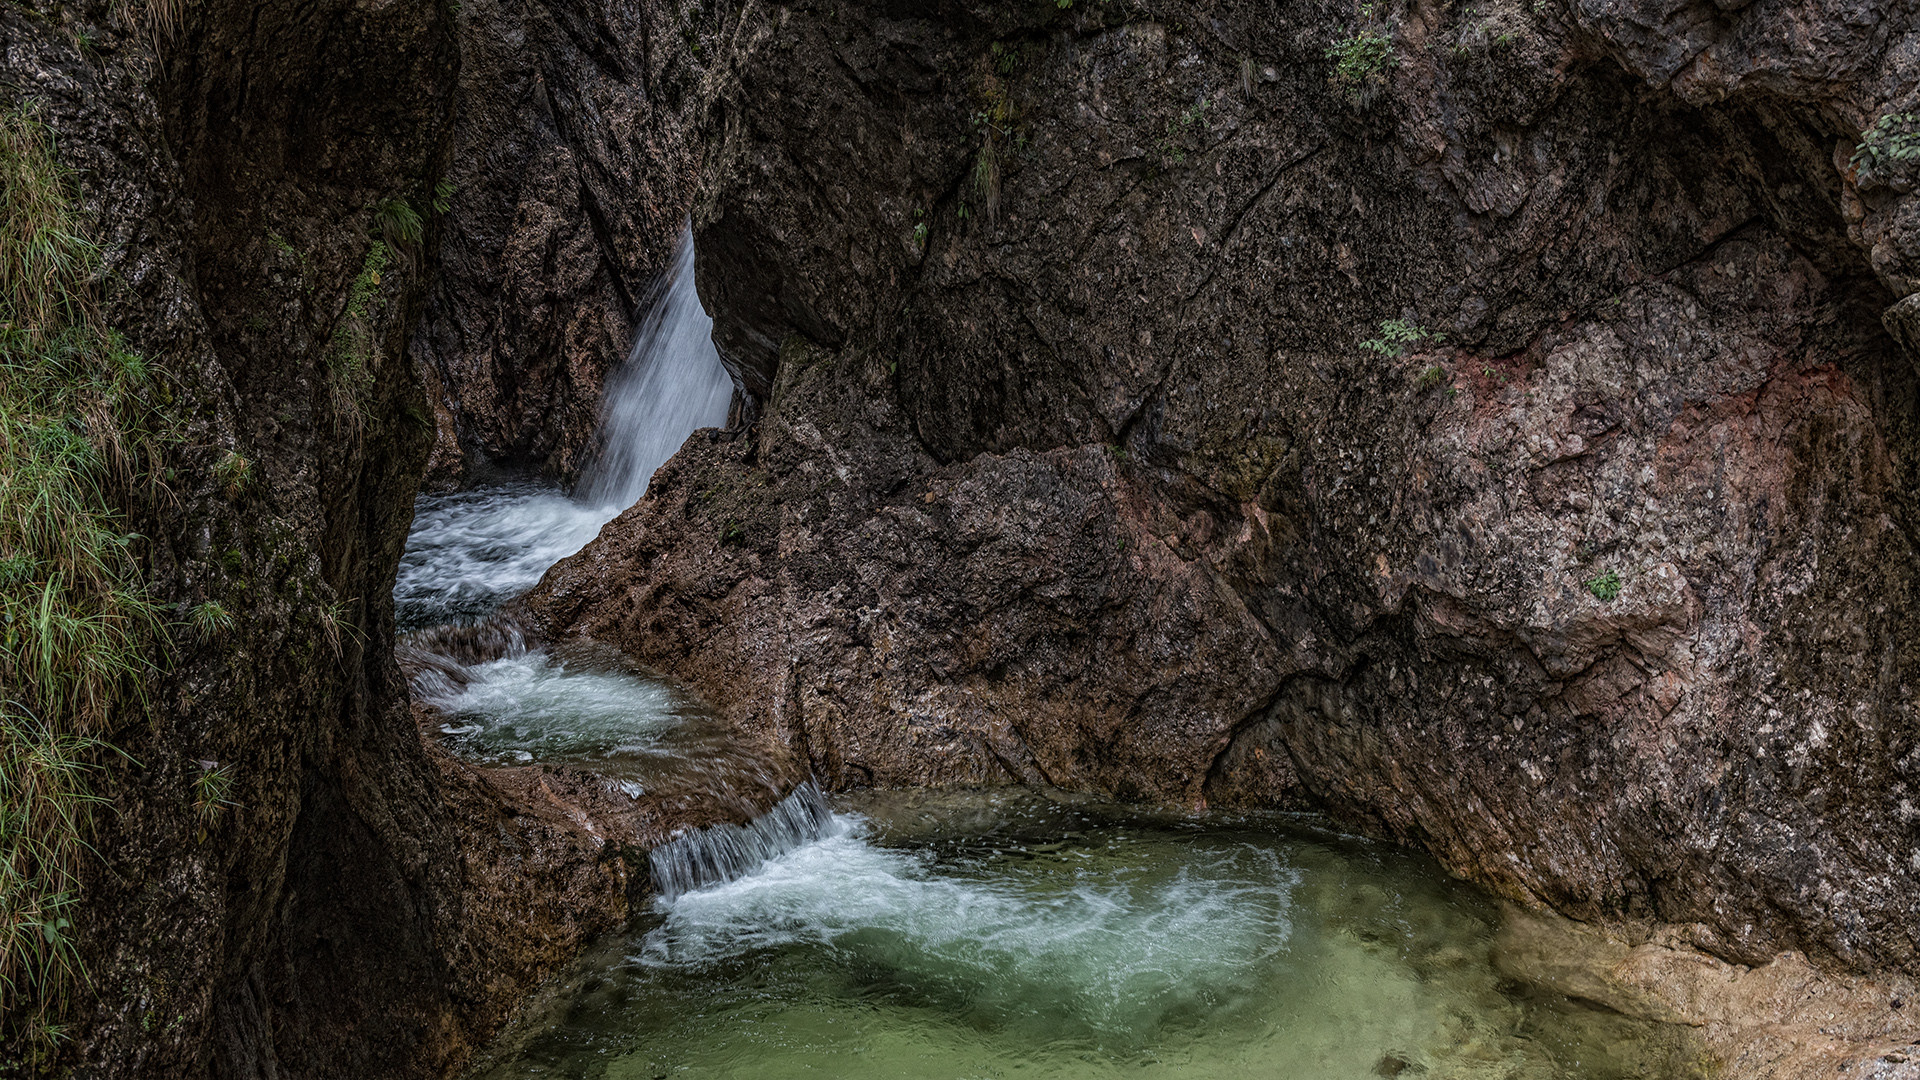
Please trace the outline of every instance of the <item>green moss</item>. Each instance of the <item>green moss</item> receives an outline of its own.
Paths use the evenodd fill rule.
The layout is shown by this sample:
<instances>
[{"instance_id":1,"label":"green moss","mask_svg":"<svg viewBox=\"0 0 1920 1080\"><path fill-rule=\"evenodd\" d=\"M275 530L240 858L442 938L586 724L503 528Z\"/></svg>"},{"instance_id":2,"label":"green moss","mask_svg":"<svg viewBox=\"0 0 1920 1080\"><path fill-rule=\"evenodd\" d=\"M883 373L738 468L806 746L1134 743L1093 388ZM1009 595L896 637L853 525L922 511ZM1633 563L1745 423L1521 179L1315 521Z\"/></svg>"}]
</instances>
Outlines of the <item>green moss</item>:
<instances>
[{"instance_id":1,"label":"green moss","mask_svg":"<svg viewBox=\"0 0 1920 1080\"><path fill-rule=\"evenodd\" d=\"M144 483L155 462L146 365L100 320L91 286L100 259L75 211L71 177L58 163L51 136L25 107L0 116L0 408L0 550L8 553L0 569L0 799L0 1044L21 1047L23 1059L45 1061L60 1033L59 1016L83 977L73 926L90 813L97 801L88 791L88 776L105 745L94 738L120 706L139 706L137 677L147 671L159 621L142 585L132 547L141 539L125 531L119 509Z\"/></svg>"}]
</instances>

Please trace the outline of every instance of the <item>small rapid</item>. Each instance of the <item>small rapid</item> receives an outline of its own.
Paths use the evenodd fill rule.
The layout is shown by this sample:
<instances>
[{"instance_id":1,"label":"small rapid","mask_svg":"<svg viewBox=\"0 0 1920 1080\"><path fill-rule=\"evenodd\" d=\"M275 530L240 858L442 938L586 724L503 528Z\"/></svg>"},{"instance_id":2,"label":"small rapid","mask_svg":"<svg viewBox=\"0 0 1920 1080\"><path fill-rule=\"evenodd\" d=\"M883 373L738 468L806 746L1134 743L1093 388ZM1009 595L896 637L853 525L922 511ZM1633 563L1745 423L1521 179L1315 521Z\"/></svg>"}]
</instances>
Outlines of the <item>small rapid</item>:
<instances>
[{"instance_id":1,"label":"small rapid","mask_svg":"<svg viewBox=\"0 0 1920 1080\"><path fill-rule=\"evenodd\" d=\"M503 649L498 657L471 663L451 662L442 653L414 662L413 688L416 698L430 704L449 719L439 728L451 747L469 759L485 765L515 765L539 762L589 765L619 771L623 760L648 756L668 733L704 713L697 704L672 686L629 670L612 649L576 646L559 654L520 645Z\"/></svg>"},{"instance_id":2,"label":"small rapid","mask_svg":"<svg viewBox=\"0 0 1920 1080\"><path fill-rule=\"evenodd\" d=\"M652 476L694 430L724 423L733 386L711 342L712 324L700 304L694 282L692 239L688 229L643 311L627 362L610 378L598 448L575 499L546 484L525 481L420 498L395 587L397 623L405 634L399 651L416 697L442 716L438 734L452 751L483 765L568 764L591 768L636 797L641 791L727 790L742 805L759 806L778 782L755 748L735 747L712 717L676 688L634 667L615 650L577 642L562 649L529 646L516 627L494 616L502 604L532 588L549 567L585 547L608 521L643 496Z\"/></svg>"},{"instance_id":3,"label":"small rapid","mask_svg":"<svg viewBox=\"0 0 1920 1080\"><path fill-rule=\"evenodd\" d=\"M835 833L844 833L849 827L847 819L834 815L816 784L809 779L769 811L743 826L724 823L693 831L652 850L650 857L653 882L660 895L670 902L690 892L743 878L768 862Z\"/></svg>"},{"instance_id":4,"label":"small rapid","mask_svg":"<svg viewBox=\"0 0 1920 1080\"><path fill-rule=\"evenodd\" d=\"M645 935L635 958L639 964L692 974L778 949L824 950L840 965L877 972L922 1000L937 1001L977 1025L1044 1025L1093 1042L1130 1050L1151 1040L1171 1018L1230 1006L1236 988L1287 948L1292 874L1272 850L1243 844L1191 850L1170 867L1102 866L1087 852L1053 868L1026 862L1015 875L969 873L941 863L931 850L878 846L864 817L832 815L806 821L818 835L705 888L662 890L663 923Z\"/></svg>"}]
</instances>

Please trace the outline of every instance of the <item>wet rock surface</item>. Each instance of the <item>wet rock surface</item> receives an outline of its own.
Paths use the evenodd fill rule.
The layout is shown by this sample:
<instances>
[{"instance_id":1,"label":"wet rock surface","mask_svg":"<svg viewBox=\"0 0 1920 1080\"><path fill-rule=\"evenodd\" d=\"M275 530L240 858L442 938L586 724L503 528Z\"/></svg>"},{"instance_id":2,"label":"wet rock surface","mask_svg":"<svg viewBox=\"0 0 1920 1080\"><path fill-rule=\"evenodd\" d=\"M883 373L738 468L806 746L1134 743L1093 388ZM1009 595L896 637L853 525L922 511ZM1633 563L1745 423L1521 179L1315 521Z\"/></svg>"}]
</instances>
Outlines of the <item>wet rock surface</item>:
<instances>
[{"instance_id":1,"label":"wet rock surface","mask_svg":"<svg viewBox=\"0 0 1920 1080\"><path fill-rule=\"evenodd\" d=\"M419 269L376 259L376 203L424 196L442 160L455 63L452 32L434 5L269 4L200 3L168 34L123 4L9 5L0 13L0 107L28 106L50 130L102 254L101 315L148 364L154 455L124 528L163 620L137 695L98 734L114 747L90 782L103 799L74 934L88 976L67 1017L67 1066L87 1076L421 1075L444 1065L461 1040L425 921L435 901L456 891L436 856L451 840L435 807L391 653L391 584L412 487L426 450L419 387L401 353L425 281ZM211 603L226 617L196 631L188 613ZM204 782L215 769L226 781L217 800Z\"/></svg>"},{"instance_id":2,"label":"wet rock surface","mask_svg":"<svg viewBox=\"0 0 1920 1080\"><path fill-rule=\"evenodd\" d=\"M1720 1075L1782 1080L1841 1077L1889 1080L1920 1075L1913 1020L1904 1014L1917 988L1911 977L1842 975L1823 970L1798 953L1786 953L1752 969L1707 957L1688 945L1682 928L1667 926L1616 927L1608 934L1543 913L1512 911L1494 945L1494 963L1509 978L1623 1014L1694 1028Z\"/></svg>"},{"instance_id":3,"label":"wet rock surface","mask_svg":"<svg viewBox=\"0 0 1920 1080\"><path fill-rule=\"evenodd\" d=\"M687 446L642 501L542 583L527 611L556 635L591 634L688 683L724 711L789 741L831 785L1033 781L1176 802L1316 806L1370 832L1431 848L1454 872L1581 919L1662 919L1717 957L1756 965L1787 949L1859 967L1920 965L1913 784L1915 366L1902 351L1906 181L1849 161L1863 129L1911 103L1916 25L1910 6L1409 5L1366 26L1344 5L1115 4L1063 8L738 6L696 223L702 287L724 356L755 400L756 425ZM1326 51L1362 29L1390 36L1398 64L1342 82Z\"/></svg>"}]
</instances>

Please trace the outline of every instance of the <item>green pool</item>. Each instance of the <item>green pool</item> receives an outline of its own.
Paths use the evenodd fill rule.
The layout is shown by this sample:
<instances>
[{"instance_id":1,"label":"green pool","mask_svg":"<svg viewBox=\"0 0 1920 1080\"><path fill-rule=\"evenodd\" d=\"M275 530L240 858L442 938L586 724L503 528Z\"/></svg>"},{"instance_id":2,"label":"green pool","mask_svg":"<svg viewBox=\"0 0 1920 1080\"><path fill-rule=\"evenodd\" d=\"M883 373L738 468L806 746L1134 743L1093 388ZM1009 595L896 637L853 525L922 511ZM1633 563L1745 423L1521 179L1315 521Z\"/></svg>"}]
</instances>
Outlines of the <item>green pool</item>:
<instances>
[{"instance_id":1,"label":"green pool","mask_svg":"<svg viewBox=\"0 0 1920 1080\"><path fill-rule=\"evenodd\" d=\"M1191 819L1005 792L866 796L814 814L811 838L787 837L731 867L733 879L662 898L631 934L588 957L481 1065L477 1077L663 1078L1272 1078L1573 1078L1686 1077L1702 1074L1684 1033L1529 989L1501 977L1491 957L1499 915L1485 899L1410 854L1281 819Z\"/></svg>"}]
</instances>

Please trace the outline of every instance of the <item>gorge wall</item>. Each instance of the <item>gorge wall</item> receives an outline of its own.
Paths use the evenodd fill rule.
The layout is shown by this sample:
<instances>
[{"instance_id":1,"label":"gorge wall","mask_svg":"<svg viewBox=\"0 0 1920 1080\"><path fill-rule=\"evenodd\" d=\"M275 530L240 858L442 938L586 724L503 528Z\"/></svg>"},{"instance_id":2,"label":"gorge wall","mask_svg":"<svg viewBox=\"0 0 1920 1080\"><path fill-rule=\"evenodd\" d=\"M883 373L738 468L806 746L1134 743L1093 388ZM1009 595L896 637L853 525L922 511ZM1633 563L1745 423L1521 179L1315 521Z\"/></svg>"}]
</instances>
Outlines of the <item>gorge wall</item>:
<instances>
[{"instance_id":1,"label":"gorge wall","mask_svg":"<svg viewBox=\"0 0 1920 1080\"><path fill-rule=\"evenodd\" d=\"M610 640L801 751L831 785L1036 781L1184 804L1317 807L1370 832L1427 847L1461 875L1583 919L1657 918L1709 953L1750 964L1791 949L1857 967L1920 968L1914 726L1916 377L1909 341L1920 230L1912 163L1854 153L1870 125L1917 108L1920 20L1908 4L1185 3L736 5L730 13L695 223L701 288L753 425L689 443L642 501L546 579L527 611L551 632Z\"/></svg>"},{"instance_id":2,"label":"gorge wall","mask_svg":"<svg viewBox=\"0 0 1920 1080\"><path fill-rule=\"evenodd\" d=\"M58 192L99 254L82 302L139 362L92 354L66 360L87 380L114 363L129 372L148 427L104 473L111 527L138 571L132 585L155 609L121 693L98 721L50 713L48 724L100 739L85 782L99 798L72 919L57 925L81 966L66 1000L40 1016L34 996L0 998L0 1075L68 1074L91 1077L394 1077L447 1075L583 940L625 919L631 850L604 841L614 831L642 846L661 828L642 805L611 808L578 777L469 769L420 739L394 655L393 582L436 418L406 349L430 297L449 208L445 179L477 107L464 99L462 55L497 43L499 13L422 0L388 3L193 2L0 5L0 112L15 129L40 132L65 173ZM43 640L8 623L0 682L14 678ZM661 209L654 227L624 238L636 261L679 227L681 210ZM0 903L9 949L33 914L10 877ZM5 808L20 806L16 767L31 750L7 730ZM95 441L97 416L53 417L60 432ZM3 585L40 571L8 550ZM0 404L17 409L16 367L0 374ZM619 137L647 146L653 130L621 121ZM619 828L596 831L589 814L623 813ZM477 210L460 237L492 228Z\"/></svg>"}]
</instances>

